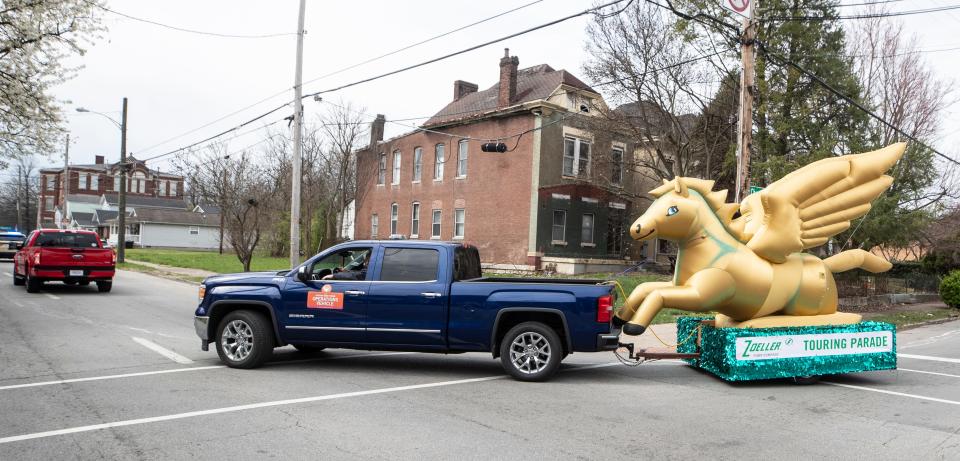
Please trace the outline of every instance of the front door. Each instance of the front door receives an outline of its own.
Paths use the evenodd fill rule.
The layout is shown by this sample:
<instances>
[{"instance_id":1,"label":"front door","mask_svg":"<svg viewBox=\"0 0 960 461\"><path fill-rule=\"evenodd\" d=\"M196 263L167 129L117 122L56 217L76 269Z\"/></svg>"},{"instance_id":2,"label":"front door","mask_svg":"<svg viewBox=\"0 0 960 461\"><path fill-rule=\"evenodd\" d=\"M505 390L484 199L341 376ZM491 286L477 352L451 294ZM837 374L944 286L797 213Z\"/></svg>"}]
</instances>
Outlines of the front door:
<instances>
[{"instance_id":1,"label":"front door","mask_svg":"<svg viewBox=\"0 0 960 461\"><path fill-rule=\"evenodd\" d=\"M382 246L379 268L371 284L367 314L367 336L370 343L401 345L412 345L428 349L441 349L446 347L448 297L447 288L449 275L440 267L441 255L438 249L398 244L391 244Z\"/></svg>"},{"instance_id":2,"label":"front door","mask_svg":"<svg viewBox=\"0 0 960 461\"><path fill-rule=\"evenodd\" d=\"M280 314L284 337L288 342L307 341L350 343L361 343L366 341L365 330L366 314L369 286L367 266L374 247L369 246L345 247L307 265L308 280L304 282L295 277L291 277L282 293L284 310Z\"/></svg>"}]
</instances>

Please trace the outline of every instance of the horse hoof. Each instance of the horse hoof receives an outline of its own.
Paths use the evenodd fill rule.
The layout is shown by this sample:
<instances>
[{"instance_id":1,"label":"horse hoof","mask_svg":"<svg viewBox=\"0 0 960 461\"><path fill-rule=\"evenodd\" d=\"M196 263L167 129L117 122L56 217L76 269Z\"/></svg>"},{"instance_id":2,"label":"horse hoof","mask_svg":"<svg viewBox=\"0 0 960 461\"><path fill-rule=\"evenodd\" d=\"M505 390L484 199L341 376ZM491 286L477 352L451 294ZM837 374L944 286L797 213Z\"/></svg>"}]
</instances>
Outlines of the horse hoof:
<instances>
[{"instance_id":1,"label":"horse hoof","mask_svg":"<svg viewBox=\"0 0 960 461\"><path fill-rule=\"evenodd\" d=\"M622 332L627 335L638 336L644 332L646 328L645 326L632 323L625 323L622 328Z\"/></svg>"},{"instance_id":2,"label":"horse hoof","mask_svg":"<svg viewBox=\"0 0 960 461\"><path fill-rule=\"evenodd\" d=\"M623 320L615 315L613 316L612 317L612 322L613 326L617 328L621 328L623 325L627 323L626 320Z\"/></svg>"}]
</instances>

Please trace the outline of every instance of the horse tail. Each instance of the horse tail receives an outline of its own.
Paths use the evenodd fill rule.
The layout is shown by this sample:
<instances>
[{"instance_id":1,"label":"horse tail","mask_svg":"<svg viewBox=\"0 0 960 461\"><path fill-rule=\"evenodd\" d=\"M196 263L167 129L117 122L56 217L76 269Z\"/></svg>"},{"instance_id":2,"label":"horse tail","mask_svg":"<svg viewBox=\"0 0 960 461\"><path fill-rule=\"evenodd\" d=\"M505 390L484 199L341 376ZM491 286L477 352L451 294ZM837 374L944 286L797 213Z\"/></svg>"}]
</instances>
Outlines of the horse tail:
<instances>
[{"instance_id":1,"label":"horse tail","mask_svg":"<svg viewBox=\"0 0 960 461\"><path fill-rule=\"evenodd\" d=\"M874 273L884 272L892 268L892 264L883 258L861 249L855 249L842 252L828 258L823 261L825 266L833 273L842 272L858 268Z\"/></svg>"}]
</instances>

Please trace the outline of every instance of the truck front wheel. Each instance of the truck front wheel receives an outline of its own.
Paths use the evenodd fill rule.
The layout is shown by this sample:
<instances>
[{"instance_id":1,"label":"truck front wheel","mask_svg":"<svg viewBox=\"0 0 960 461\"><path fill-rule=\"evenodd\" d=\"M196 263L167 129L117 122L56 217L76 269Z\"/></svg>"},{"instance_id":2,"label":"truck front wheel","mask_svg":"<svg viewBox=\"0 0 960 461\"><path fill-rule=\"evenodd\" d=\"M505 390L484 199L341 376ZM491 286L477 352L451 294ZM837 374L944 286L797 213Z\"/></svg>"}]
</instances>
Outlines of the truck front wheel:
<instances>
[{"instance_id":1,"label":"truck front wheel","mask_svg":"<svg viewBox=\"0 0 960 461\"><path fill-rule=\"evenodd\" d=\"M500 344L500 356L502 364L506 372L516 379L523 381L544 381L548 379L556 372L563 357L563 348L558 334L551 327L539 322L525 322L515 326L508 331Z\"/></svg>"},{"instance_id":2,"label":"truck front wheel","mask_svg":"<svg viewBox=\"0 0 960 461\"><path fill-rule=\"evenodd\" d=\"M268 360L272 354L273 347L272 334L272 324L262 315L253 311L243 310L231 312L224 317L217 328L216 343L217 352L221 360L228 366L234 368L249 369L258 367Z\"/></svg>"}]
</instances>

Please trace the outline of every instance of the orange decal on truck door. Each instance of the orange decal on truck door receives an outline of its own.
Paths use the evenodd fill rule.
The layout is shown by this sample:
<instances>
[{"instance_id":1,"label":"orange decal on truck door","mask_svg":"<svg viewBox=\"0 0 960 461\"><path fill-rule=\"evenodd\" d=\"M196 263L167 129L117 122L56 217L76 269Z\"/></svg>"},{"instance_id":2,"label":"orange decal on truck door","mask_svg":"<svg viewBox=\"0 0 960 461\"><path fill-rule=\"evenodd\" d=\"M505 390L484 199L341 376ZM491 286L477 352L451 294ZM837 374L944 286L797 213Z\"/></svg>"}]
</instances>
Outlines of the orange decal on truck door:
<instances>
[{"instance_id":1,"label":"orange decal on truck door","mask_svg":"<svg viewBox=\"0 0 960 461\"><path fill-rule=\"evenodd\" d=\"M332 292L330 284L323 287L322 291L309 291L307 297L307 308L318 309L331 309L342 310L344 301L343 293Z\"/></svg>"}]
</instances>

